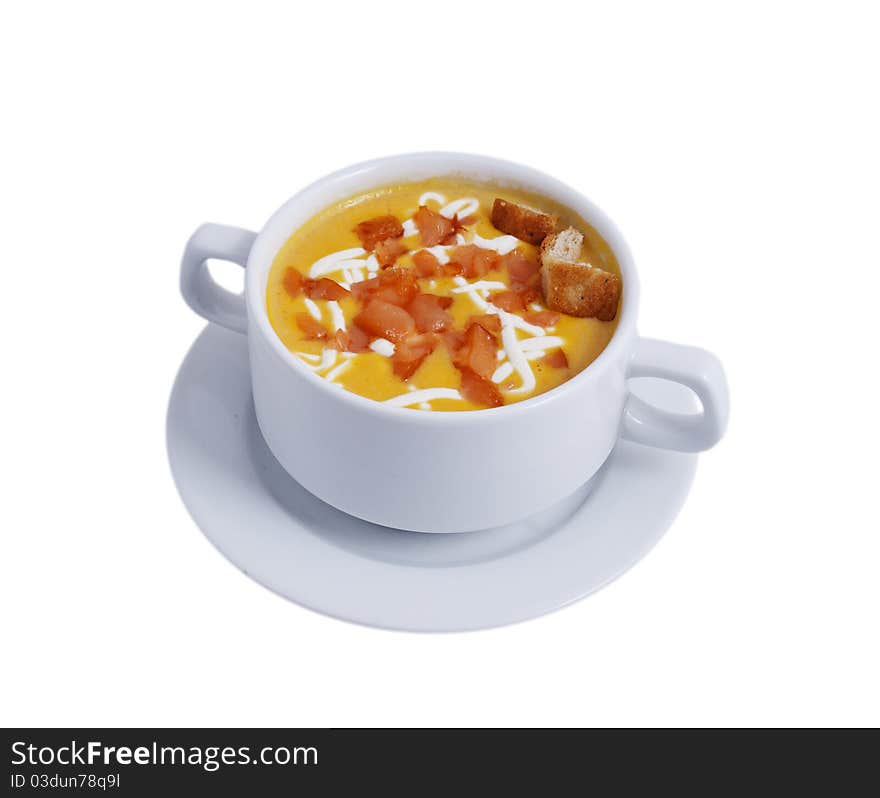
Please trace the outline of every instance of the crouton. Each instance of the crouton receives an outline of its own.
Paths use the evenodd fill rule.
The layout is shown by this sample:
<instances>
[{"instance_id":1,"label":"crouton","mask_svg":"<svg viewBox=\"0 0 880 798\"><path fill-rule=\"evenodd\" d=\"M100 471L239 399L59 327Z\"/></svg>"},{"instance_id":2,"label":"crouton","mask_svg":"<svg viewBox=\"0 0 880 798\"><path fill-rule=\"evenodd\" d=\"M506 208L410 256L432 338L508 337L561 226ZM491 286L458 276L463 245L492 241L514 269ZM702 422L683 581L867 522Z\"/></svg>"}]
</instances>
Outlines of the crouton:
<instances>
[{"instance_id":1,"label":"crouton","mask_svg":"<svg viewBox=\"0 0 880 798\"><path fill-rule=\"evenodd\" d=\"M547 237L541 246L541 272L542 288L547 308L570 315L581 317L594 317L602 321L610 321L615 318L621 295L621 282L618 276L581 260L583 249L583 235L570 227L558 233Z\"/></svg>"},{"instance_id":2,"label":"crouton","mask_svg":"<svg viewBox=\"0 0 880 798\"><path fill-rule=\"evenodd\" d=\"M544 241L541 248L542 260L547 255L556 260L579 262L582 255L584 240L583 235L573 227L567 227Z\"/></svg>"},{"instance_id":3,"label":"crouton","mask_svg":"<svg viewBox=\"0 0 880 798\"><path fill-rule=\"evenodd\" d=\"M539 245L549 235L554 232L556 225L555 218L536 210L499 198L495 198L492 209L491 222L499 231L512 235L521 240L534 245Z\"/></svg>"}]
</instances>

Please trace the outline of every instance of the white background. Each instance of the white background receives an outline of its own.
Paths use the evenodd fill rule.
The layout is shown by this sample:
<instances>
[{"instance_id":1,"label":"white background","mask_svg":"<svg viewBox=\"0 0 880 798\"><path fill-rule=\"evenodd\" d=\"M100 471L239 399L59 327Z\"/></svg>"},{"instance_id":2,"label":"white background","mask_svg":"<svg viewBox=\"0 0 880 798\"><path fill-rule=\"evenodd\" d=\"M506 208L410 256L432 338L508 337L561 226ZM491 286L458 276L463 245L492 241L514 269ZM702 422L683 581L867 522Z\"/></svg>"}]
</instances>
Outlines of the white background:
<instances>
[{"instance_id":1,"label":"white background","mask_svg":"<svg viewBox=\"0 0 880 798\"><path fill-rule=\"evenodd\" d=\"M474 3L150 3L17 4L0 18L2 286L2 635L0 723L33 725L658 725L876 724L880 721L878 634L878 435L877 344L880 190L877 23L867 3L654 4ZM727 366L734 407L728 437L701 460L691 497L666 537L642 563L601 593L549 617L494 631L437 637L384 632L333 621L294 606L248 580L216 552L192 523L176 493L166 461L163 416L176 369L204 323L184 306L177 289L179 255L190 232L204 220L255 228L305 183L359 159L424 148L475 151L518 160L562 178L602 205L628 237L642 273L642 332L713 349Z\"/></svg>"}]
</instances>

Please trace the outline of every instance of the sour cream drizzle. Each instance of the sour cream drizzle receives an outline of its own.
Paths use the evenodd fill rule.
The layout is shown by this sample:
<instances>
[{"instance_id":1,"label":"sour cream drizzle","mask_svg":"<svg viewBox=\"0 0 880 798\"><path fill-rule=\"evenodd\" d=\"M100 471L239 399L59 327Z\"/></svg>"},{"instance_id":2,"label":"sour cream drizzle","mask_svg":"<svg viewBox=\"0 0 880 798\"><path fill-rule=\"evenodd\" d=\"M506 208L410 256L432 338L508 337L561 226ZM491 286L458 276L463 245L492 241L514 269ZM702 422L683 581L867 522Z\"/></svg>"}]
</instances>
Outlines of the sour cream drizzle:
<instances>
[{"instance_id":1,"label":"sour cream drizzle","mask_svg":"<svg viewBox=\"0 0 880 798\"><path fill-rule=\"evenodd\" d=\"M451 290L456 293L473 290L477 291L488 290L502 290L508 287L503 282L486 280L478 280Z\"/></svg>"},{"instance_id":2,"label":"sour cream drizzle","mask_svg":"<svg viewBox=\"0 0 880 798\"><path fill-rule=\"evenodd\" d=\"M321 312L318 306L314 301L309 298L305 298L305 304L308 311L312 316L315 319L319 321L321 320L322 316Z\"/></svg>"},{"instance_id":3,"label":"sour cream drizzle","mask_svg":"<svg viewBox=\"0 0 880 798\"><path fill-rule=\"evenodd\" d=\"M471 283L457 275L452 293L467 295L480 310L500 317L503 349L498 351L499 364L492 376L493 382L500 383L516 372L522 383L509 393L530 393L536 386L536 378L529 362L545 355L548 349L560 347L565 343L561 337L545 335L547 330L488 302L489 292L505 290L509 287L500 281L478 280ZM376 256L360 247L353 247L328 254L313 262L308 275L313 279L340 272L340 284L346 288L378 273L379 266ZM443 265L450 261L450 249L468 243L506 255L521 243L512 235L502 235L492 238L483 238L475 230L470 232L470 242L459 232L455 244L425 248ZM300 352L298 356L305 367L333 382L348 367L355 353L343 353L341 363L333 368L339 354L333 349L324 349L321 356ZM416 390L410 385L410 392L385 401L389 406L404 407L418 405L421 409L430 410L430 402L435 399L462 399L458 390L447 388L431 388ZM471 196L447 202L445 195L429 191L419 196L419 206L433 202L440 206L438 213L448 218L470 216L479 209L479 201ZM335 331L346 331L345 318L338 301L327 301ZM396 349L392 342L379 338L370 343L371 351L390 358ZM321 308L312 300L305 298L307 311L318 321L322 318ZM418 230L412 218L403 222L404 237L414 236ZM519 339L517 330L532 337ZM531 303L531 310L541 310L541 305Z\"/></svg>"},{"instance_id":4,"label":"sour cream drizzle","mask_svg":"<svg viewBox=\"0 0 880 798\"><path fill-rule=\"evenodd\" d=\"M489 312L496 313L500 316L503 325L508 325L534 336L539 336L544 335L545 331L542 327L532 324L524 319L514 314L509 313L493 305L488 304Z\"/></svg>"},{"instance_id":5,"label":"sour cream drizzle","mask_svg":"<svg viewBox=\"0 0 880 798\"><path fill-rule=\"evenodd\" d=\"M512 325L502 323L502 342L510 363L523 382L518 388L512 389L510 393L526 393L534 390L536 383L535 375L524 354L517 338L515 329Z\"/></svg>"},{"instance_id":6,"label":"sour cream drizzle","mask_svg":"<svg viewBox=\"0 0 880 798\"><path fill-rule=\"evenodd\" d=\"M319 363L314 366L302 359L306 357L313 360L314 355L303 353L298 354L305 367L317 373L319 373L331 367L336 362L337 356L337 350L325 348L322 352Z\"/></svg>"},{"instance_id":7,"label":"sour cream drizzle","mask_svg":"<svg viewBox=\"0 0 880 798\"><path fill-rule=\"evenodd\" d=\"M451 202L445 205L439 211L440 214L450 219L457 215L462 219L475 213L479 207L479 203L477 199L473 198L462 198Z\"/></svg>"},{"instance_id":8,"label":"sour cream drizzle","mask_svg":"<svg viewBox=\"0 0 880 798\"><path fill-rule=\"evenodd\" d=\"M383 338L377 338L369 344L370 349L379 354L386 357L390 357L395 353L396 347L391 341Z\"/></svg>"},{"instance_id":9,"label":"sour cream drizzle","mask_svg":"<svg viewBox=\"0 0 880 798\"><path fill-rule=\"evenodd\" d=\"M450 261L450 257L448 254L449 246L437 245L432 247L426 248L426 251L432 254L437 259L440 264L445 264Z\"/></svg>"},{"instance_id":10,"label":"sour cream drizzle","mask_svg":"<svg viewBox=\"0 0 880 798\"><path fill-rule=\"evenodd\" d=\"M314 262L309 271L309 276L313 279L338 271L345 268L363 266L363 262L359 260L355 261L354 259L367 254L363 248L359 247L355 247L331 253L321 258Z\"/></svg>"},{"instance_id":11,"label":"sour cream drizzle","mask_svg":"<svg viewBox=\"0 0 880 798\"><path fill-rule=\"evenodd\" d=\"M562 338L554 336L537 336L532 338L524 340L520 342L520 347L523 351L538 350L545 350L550 348L554 348L562 346L564 342Z\"/></svg>"},{"instance_id":12,"label":"sour cream drizzle","mask_svg":"<svg viewBox=\"0 0 880 798\"><path fill-rule=\"evenodd\" d=\"M492 376L492 382L499 383L501 382L513 373L513 367L510 362L504 362L496 369Z\"/></svg>"},{"instance_id":13,"label":"sour cream drizzle","mask_svg":"<svg viewBox=\"0 0 880 798\"><path fill-rule=\"evenodd\" d=\"M563 339L544 337L545 330L486 301L479 293L478 283L469 283L460 275L453 279L460 288L452 290L467 294L475 304L486 312L499 315L502 327L502 341L505 353L512 368L520 376L521 384L518 388L512 389L510 393L529 393L536 387L536 379L523 347L528 340L521 342L516 335L516 330L519 329L533 336L540 336L540 341L557 340L561 343ZM548 344L530 346L535 350L542 350ZM506 372L498 381L505 379L512 372ZM498 373L497 368L493 379Z\"/></svg>"},{"instance_id":14,"label":"sour cream drizzle","mask_svg":"<svg viewBox=\"0 0 880 798\"><path fill-rule=\"evenodd\" d=\"M353 357L353 353L344 353L342 356L344 361L338 365L326 374L324 378L332 382L336 379L337 376L347 369L351 362L351 358Z\"/></svg>"},{"instance_id":15,"label":"sour cream drizzle","mask_svg":"<svg viewBox=\"0 0 880 798\"><path fill-rule=\"evenodd\" d=\"M433 201L442 207L437 212L450 219L457 215L462 219L475 213L479 207L479 201L472 197L461 198L448 203L445 196L436 192L429 191L422 194L419 198L419 206L427 206L429 201ZM403 222L403 237L407 238L416 234L419 230L411 217Z\"/></svg>"},{"instance_id":16,"label":"sour cream drizzle","mask_svg":"<svg viewBox=\"0 0 880 798\"><path fill-rule=\"evenodd\" d=\"M447 388L429 388L427 389L416 390L393 397L383 402L387 405L395 407L405 407L425 402L429 402L436 399L449 399L460 400L462 397L458 390Z\"/></svg>"},{"instance_id":17,"label":"sour cream drizzle","mask_svg":"<svg viewBox=\"0 0 880 798\"><path fill-rule=\"evenodd\" d=\"M346 325L344 315L338 302L332 300L327 302L330 309L334 331L346 331Z\"/></svg>"},{"instance_id":18,"label":"sour cream drizzle","mask_svg":"<svg viewBox=\"0 0 880 798\"><path fill-rule=\"evenodd\" d=\"M483 238L474 230L471 243L482 248L494 250L501 255L509 254L520 243L518 239L510 235L504 235L488 239Z\"/></svg>"},{"instance_id":19,"label":"sour cream drizzle","mask_svg":"<svg viewBox=\"0 0 880 798\"><path fill-rule=\"evenodd\" d=\"M429 191L422 194L419 198L419 206L426 206L431 199L441 206L446 203L446 197L438 192Z\"/></svg>"}]
</instances>

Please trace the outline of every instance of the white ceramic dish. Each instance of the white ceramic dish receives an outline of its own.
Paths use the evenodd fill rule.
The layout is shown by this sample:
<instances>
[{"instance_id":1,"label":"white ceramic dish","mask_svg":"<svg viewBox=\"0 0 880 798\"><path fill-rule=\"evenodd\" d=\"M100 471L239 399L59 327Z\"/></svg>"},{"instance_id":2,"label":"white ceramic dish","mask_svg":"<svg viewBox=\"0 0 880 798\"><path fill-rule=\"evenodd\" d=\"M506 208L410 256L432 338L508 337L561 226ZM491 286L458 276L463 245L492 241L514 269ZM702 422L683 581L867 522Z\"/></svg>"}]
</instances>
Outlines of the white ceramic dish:
<instances>
[{"instance_id":1,"label":"white ceramic dish","mask_svg":"<svg viewBox=\"0 0 880 798\"><path fill-rule=\"evenodd\" d=\"M723 434L729 409L724 373L716 358L703 350L639 338L635 330L640 287L628 246L610 220L585 197L557 180L520 165L481 156L447 153L422 153L386 158L349 167L314 183L284 204L258 234L234 228L204 224L191 237L182 260L181 287L187 302L205 318L247 335L252 385L258 422L269 448L288 473L319 498L353 516L390 527L428 532L459 532L505 525L557 504L587 482L605 462L618 437L683 452L710 448ZM291 233L312 215L339 200L387 184L453 175L480 181L489 180L551 197L587 219L613 248L621 268L624 290L618 328L608 347L586 370L549 392L511 406L468 412L424 412L395 408L349 393L315 376L285 348L268 323L265 298L267 277L273 258ZM652 406L629 394L627 377L655 376L688 385L701 399L702 413L683 418ZM247 267L245 296L230 294L212 281L205 264L208 258L224 258Z\"/></svg>"},{"instance_id":2,"label":"white ceramic dish","mask_svg":"<svg viewBox=\"0 0 880 798\"><path fill-rule=\"evenodd\" d=\"M269 451L258 429L254 411L245 338L211 324L196 341L181 367L170 400L167 423L168 452L175 481L188 510L209 540L238 568L264 586L297 603L330 616L372 626L413 631L460 631L503 625L538 616L582 598L620 575L649 551L673 521L688 494L698 457L620 441L596 478L553 507L508 526L461 535L432 535L397 531L358 520L321 502L290 478ZM658 382L636 388L644 398L668 410L686 413L696 409L693 397L675 384Z\"/></svg>"}]
</instances>

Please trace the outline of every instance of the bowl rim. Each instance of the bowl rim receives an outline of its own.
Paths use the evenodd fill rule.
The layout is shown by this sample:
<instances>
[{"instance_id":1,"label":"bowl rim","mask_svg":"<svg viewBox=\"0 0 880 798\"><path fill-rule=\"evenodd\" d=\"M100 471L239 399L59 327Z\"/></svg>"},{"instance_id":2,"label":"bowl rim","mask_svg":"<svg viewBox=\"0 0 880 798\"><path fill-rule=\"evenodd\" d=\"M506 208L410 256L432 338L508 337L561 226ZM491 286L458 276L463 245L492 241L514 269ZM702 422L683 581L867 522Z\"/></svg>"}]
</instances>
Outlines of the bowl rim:
<instances>
[{"instance_id":1,"label":"bowl rim","mask_svg":"<svg viewBox=\"0 0 880 798\"><path fill-rule=\"evenodd\" d=\"M356 163L321 177L297 192L275 211L259 232L249 255L245 278L245 295L248 317L248 336L259 333L277 358L295 373L306 378L310 385L324 391L328 401L341 402L368 413L386 415L402 422L440 424L492 423L530 412L533 408L549 405L599 377L627 354L626 349L634 336L640 293L637 273L630 249L614 222L594 203L583 194L557 178L531 167L515 162L473 153L438 151L422 151L386 156ZM499 407L468 411L415 412L410 408L391 406L346 390L315 375L287 349L269 322L265 299L266 282L269 269L280 247L275 241L286 241L296 228L290 228L290 219L302 205L335 184L339 187L337 202L358 192L344 190L354 179L375 174L374 189L393 182L417 182L383 175L387 171L400 171L407 166L434 166L438 177L454 175L475 181L496 180L549 198L577 212L593 226L613 251L621 271L623 290L618 324L610 341L596 359L580 372L550 390L521 401ZM482 178L467 174L482 171ZM322 207L328 207L334 200L330 199Z\"/></svg>"}]
</instances>

